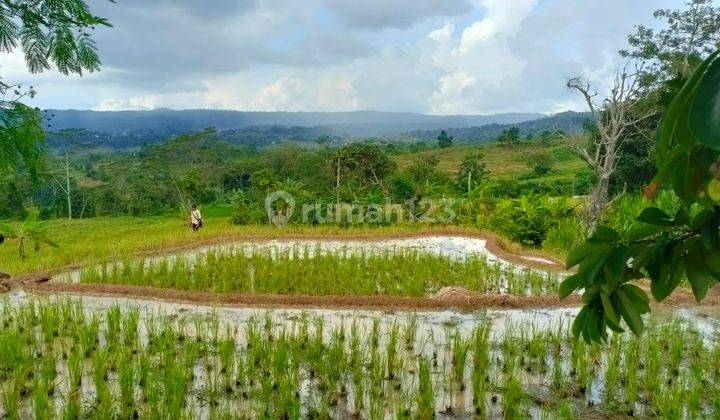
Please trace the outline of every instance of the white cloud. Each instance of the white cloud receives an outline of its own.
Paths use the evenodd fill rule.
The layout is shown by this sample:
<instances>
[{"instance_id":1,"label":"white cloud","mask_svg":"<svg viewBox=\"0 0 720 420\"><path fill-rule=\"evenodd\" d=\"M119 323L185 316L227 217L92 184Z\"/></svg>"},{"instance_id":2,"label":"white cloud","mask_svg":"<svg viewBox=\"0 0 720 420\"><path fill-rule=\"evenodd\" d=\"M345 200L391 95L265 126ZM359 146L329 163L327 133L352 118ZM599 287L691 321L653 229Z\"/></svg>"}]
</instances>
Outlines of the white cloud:
<instances>
[{"instance_id":1,"label":"white cloud","mask_svg":"<svg viewBox=\"0 0 720 420\"><path fill-rule=\"evenodd\" d=\"M0 70L4 81L34 84L40 94L32 104L46 108L142 109L158 107L183 108L219 108L249 110L343 110L364 109L459 114L517 111L555 112L567 107L582 110L582 103L564 88L564 79L577 74L601 81L609 79L618 60L617 53L635 24L652 24L653 9L677 6L675 0L649 0L637 3L620 0L544 0L408 1L379 3L375 0L361 2L325 0L291 1L246 0L241 4L223 0L213 12L196 12L195 2L188 0L173 3L169 0L148 6L137 0L102 6L105 13L116 26L99 34L98 44L105 63L102 72L82 77L65 77L53 72L29 76L19 53L0 55Z\"/></svg>"},{"instance_id":2,"label":"white cloud","mask_svg":"<svg viewBox=\"0 0 720 420\"><path fill-rule=\"evenodd\" d=\"M247 103L247 108L251 109L275 111L285 110L292 111L300 111L309 109L326 111L331 110L351 110L356 108L357 102L350 81L337 74L329 74L314 80L295 77L284 77L259 89L252 99Z\"/></svg>"},{"instance_id":3,"label":"white cloud","mask_svg":"<svg viewBox=\"0 0 720 420\"><path fill-rule=\"evenodd\" d=\"M137 110L149 110L157 108L159 99L158 95L148 95L144 96L141 96L124 99L109 98L102 101L94 110L99 111Z\"/></svg>"}]
</instances>

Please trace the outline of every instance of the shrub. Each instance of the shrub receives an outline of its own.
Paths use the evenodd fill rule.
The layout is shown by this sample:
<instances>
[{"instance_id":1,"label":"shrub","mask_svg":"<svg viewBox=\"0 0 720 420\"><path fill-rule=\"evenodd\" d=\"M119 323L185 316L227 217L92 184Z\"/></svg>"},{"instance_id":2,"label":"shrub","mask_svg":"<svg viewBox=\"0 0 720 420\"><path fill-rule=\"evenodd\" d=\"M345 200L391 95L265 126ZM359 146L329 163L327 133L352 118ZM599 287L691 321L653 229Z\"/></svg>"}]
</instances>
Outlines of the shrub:
<instances>
[{"instance_id":1,"label":"shrub","mask_svg":"<svg viewBox=\"0 0 720 420\"><path fill-rule=\"evenodd\" d=\"M402 173L398 173L390 177L389 184L390 188L394 199L399 202L403 202L414 197L416 188L413 179L409 176Z\"/></svg>"},{"instance_id":2,"label":"shrub","mask_svg":"<svg viewBox=\"0 0 720 420\"><path fill-rule=\"evenodd\" d=\"M555 161L554 157L547 153L542 152L540 153L534 154L528 157L528 165L532 168L535 175L540 176L544 175L552 171Z\"/></svg>"},{"instance_id":3,"label":"shrub","mask_svg":"<svg viewBox=\"0 0 720 420\"><path fill-rule=\"evenodd\" d=\"M549 231L561 221L571 215L574 205L572 201L566 198L554 198L540 195L528 194L516 199L502 199L497 202L487 218L485 227L500 231L515 241L527 246L540 246L544 242Z\"/></svg>"}]
</instances>

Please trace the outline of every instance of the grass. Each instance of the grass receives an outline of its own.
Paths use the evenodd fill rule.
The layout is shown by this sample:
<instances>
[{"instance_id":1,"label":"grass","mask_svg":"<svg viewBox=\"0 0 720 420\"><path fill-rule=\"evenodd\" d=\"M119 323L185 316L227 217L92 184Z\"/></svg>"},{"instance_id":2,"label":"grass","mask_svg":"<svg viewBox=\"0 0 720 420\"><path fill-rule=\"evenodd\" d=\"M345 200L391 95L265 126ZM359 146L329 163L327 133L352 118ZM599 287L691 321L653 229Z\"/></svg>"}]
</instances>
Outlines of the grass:
<instances>
[{"instance_id":1,"label":"grass","mask_svg":"<svg viewBox=\"0 0 720 420\"><path fill-rule=\"evenodd\" d=\"M562 178L572 178L577 171L586 168L586 164L563 141L554 141L545 146L534 140L533 142L524 142L517 146L512 147L496 144L470 145L459 145L444 149L436 149L411 153L400 154L395 158L399 168L405 168L415 161L423 157L434 156L439 160L437 168L448 175L455 177L462 160L467 154L481 152L484 156L484 161L493 178L502 179L519 179L533 175L533 171L527 162L532 155L542 152L550 154L556 160L553 169L550 173L535 179L546 181L550 181Z\"/></svg>"},{"instance_id":2,"label":"grass","mask_svg":"<svg viewBox=\"0 0 720 420\"><path fill-rule=\"evenodd\" d=\"M555 293L560 280L558 276L531 270L512 270L496 262L492 263L481 257L470 257L462 261L417 252L343 255L330 254L322 255L318 248L302 248L292 252L246 251L209 252L188 258L166 258L149 263L142 259L136 261L126 260L121 263L103 264L82 269L79 280L84 283L117 284L220 293L244 293L322 295L384 295L424 297L446 286L461 286L473 291L498 293L507 292L516 295L539 295Z\"/></svg>"},{"instance_id":3,"label":"grass","mask_svg":"<svg viewBox=\"0 0 720 420\"><path fill-rule=\"evenodd\" d=\"M570 337L567 325L541 330L525 322L505 325L503 335L491 330L492 320L479 317L475 325L449 326L442 332L423 322L411 328L401 324L418 322L412 318L382 323L374 317L371 328L358 327L365 319L348 316L342 323L304 314L294 318L277 318L261 313L245 321L219 319L217 312L206 316L157 313L131 308L89 309L76 300L54 299L47 301L33 300L0 308L0 383L2 412L9 417L188 418L192 417L229 418L240 412L251 418L345 417L378 418L434 418L442 413L462 416L563 418L639 416L717 418L720 414L720 338L702 335L682 320L652 320L641 340L630 335L612 336L609 344L589 346ZM543 369L535 357L543 357L552 369ZM413 351L401 345L414 337ZM548 349L545 353L537 353L531 347Z\"/></svg>"}]
</instances>

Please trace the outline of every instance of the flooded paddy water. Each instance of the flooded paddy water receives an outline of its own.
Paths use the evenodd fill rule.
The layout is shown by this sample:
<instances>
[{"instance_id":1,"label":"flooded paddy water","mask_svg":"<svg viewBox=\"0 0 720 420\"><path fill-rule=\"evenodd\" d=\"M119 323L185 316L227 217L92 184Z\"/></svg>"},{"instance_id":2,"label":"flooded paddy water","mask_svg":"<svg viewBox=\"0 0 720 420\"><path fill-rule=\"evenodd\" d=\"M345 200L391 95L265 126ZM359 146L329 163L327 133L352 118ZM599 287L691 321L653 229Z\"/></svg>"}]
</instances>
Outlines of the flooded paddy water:
<instances>
[{"instance_id":1,"label":"flooded paddy water","mask_svg":"<svg viewBox=\"0 0 720 420\"><path fill-rule=\"evenodd\" d=\"M203 418L247 417L252 418L430 418L434 417L541 418L648 416L697 418L720 417L720 318L714 308L663 308L647 319L648 330L640 339L629 334L613 336L606 345L589 345L573 339L569 328L579 308L489 309L470 312L273 308L201 305L159 300L101 296L38 296L19 290L6 295L0 302L0 383L3 392L2 413L21 417L40 412L52 416L81 417L100 416L162 418L196 417ZM480 257L505 276L538 270L517 266L490 253L482 239L435 237L380 241L274 241L220 245L142 261L143 270L171 259L191 262L186 268L195 269L195 263L222 254L250 256L258 253L285 261L341 254L344 258L409 254L440 255L458 263ZM127 263L120 262L105 270L121 273Z\"/></svg>"},{"instance_id":2,"label":"flooded paddy water","mask_svg":"<svg viewBox=\"0 0 720 420\"><path fill-rule=\"evenodd\" d=\"M38 297L15 291L2 301L0 342L7 345L11 339L24 340L28 350L15 355L0 350L0 381L9 399L17 389L19 414L35 411L35 392L49 392L35 378L47 375L52 391L46 409L58 414L75 410L87 414L111 411L119 416L175 414L202 418L218 418L239 413L252 417L311 417L414 418L425 412L438 417L519 417L550 418L571 412L575 416L631 413L642 416L656 413L670 416L673 412L663 395L675 396L685 417L712 416L720 410L717 391L720 374L719 319L689 309L648 319L648 331L640 340L628 334L612 338L609 344L589 346L571 338L569 328L577 308L560 308L537 310L488 310L467 315L449 311L409 312L235 308L192 305L149 300L100 297ZM683 399L694 395L698 403Z\"/></svg>"}]
</instances>

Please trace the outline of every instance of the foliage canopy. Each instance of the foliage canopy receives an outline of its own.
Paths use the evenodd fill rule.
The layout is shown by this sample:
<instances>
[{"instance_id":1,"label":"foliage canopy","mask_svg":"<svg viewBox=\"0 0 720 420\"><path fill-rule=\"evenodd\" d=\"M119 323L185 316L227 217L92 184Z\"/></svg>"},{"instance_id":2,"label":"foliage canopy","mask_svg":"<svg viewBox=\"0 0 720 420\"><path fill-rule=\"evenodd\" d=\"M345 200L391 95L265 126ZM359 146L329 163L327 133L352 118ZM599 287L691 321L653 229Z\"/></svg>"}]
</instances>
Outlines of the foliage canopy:
<instances>
[{"instance_id":1,"label":"foliage canopy","mask_svg":"<svg viewBox=\"0 0 720 420\"><path fill-rule=\"evenodd\" d=\"M671 215L656 207L646 208L637 219L640 223L628 232L622 234L606 226L600 226L588 240L570 253L566 263L568 268L578 266L578 271L563 282L559 292L562 299L577 289L584 289L583 298L584 306L574 322L573 331L589 342L607 340L607 329L622 332L621 319L634 334L640 334L644 328L641 314L649 312L649 298L643 290L630 282L643 277L650 277L652 297L661 302L673 292L685 275L698 301L704 299L710 287L720 281L720 111L720 50L705 60L689 78L665 112L657 134L656 147L659 170L654 179L655 185L668 184L682 201L677 214Z\"/></svg>"}]
</instances>

